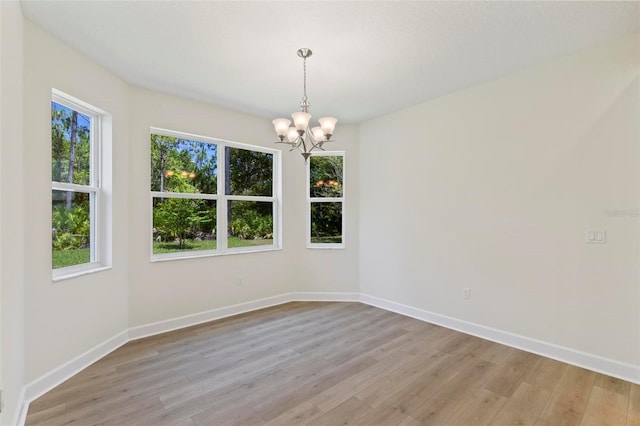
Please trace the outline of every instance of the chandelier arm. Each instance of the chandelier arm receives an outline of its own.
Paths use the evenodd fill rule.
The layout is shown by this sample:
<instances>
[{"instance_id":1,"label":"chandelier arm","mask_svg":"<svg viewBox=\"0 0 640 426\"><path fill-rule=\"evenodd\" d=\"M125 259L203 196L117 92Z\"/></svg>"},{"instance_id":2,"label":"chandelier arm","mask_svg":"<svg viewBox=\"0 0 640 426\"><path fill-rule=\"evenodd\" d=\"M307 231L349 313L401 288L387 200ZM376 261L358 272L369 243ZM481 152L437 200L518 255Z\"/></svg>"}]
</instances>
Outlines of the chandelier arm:
<instances>
[{"instance_id":1,"label":"chandelier arm","mask_svg":"<svg viewBox=\"0 0 640 426\"><path fill-rule=\"evenodd\" d=\"M307 144L303 136L300 137L301 145L302 149L300 150L304 153L310 152L309 151L307 148Z\"/></svg>"},{"instance_id":2,"label":"chandelier arm","mask_svg":"<svg viewBox=\"0 0 640 426\"><path fill-rule=\"evenodd\" d=\"M308 136L311 146L308 152L311 152L316 149L323 150L322 145L325 141L317 141L312 133L308 127L306 130L306 136Z\"/></svg>"}]
</instances>

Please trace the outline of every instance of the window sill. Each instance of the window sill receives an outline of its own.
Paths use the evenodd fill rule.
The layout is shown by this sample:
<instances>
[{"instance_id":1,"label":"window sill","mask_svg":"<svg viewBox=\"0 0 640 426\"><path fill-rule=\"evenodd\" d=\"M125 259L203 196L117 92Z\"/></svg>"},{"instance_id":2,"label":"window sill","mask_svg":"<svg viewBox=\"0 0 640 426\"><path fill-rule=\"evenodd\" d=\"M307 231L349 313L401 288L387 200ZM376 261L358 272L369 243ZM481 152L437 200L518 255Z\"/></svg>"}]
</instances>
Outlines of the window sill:
<instances>
[{"instance_id":1,"label":"window sill","mask_svg":"<svg viewBox=\"0 0 640 426\"><path fill-rule=\"evenodd\" d=\"M231 255L277 251L283 250L280 248L282 247L268 246L265 248L249 248L222 252L206 251L201 251L197 254L181 255L172 254L168 255L152 255L150 261L151 263L160 262L205 258Z\"/></svg>"},{"instance_id":2,"label":"window sill","mask_svg":"<svg viewBox=\"0 0 640 426\"><path fill-rule=\"evenodd\" d=\"M342 250L346 248L344 244L308 244L306 249L315 249Z\"/></svg>"},{"instance_id":3,"label":"window sill","mask_svg":"<svg viewBox=\"0 0 640 426\"><path fill-rule=\"evenodd\" d=\"M112 269L112 266L105 266L95 264L97 265L92 265L89 268L77 269L71 271L67 271L53 270L52 282L57 282L66 280L82 276L100 272ZM57 274L56 271L61 271Z\"/></svg>"}]
</instances>

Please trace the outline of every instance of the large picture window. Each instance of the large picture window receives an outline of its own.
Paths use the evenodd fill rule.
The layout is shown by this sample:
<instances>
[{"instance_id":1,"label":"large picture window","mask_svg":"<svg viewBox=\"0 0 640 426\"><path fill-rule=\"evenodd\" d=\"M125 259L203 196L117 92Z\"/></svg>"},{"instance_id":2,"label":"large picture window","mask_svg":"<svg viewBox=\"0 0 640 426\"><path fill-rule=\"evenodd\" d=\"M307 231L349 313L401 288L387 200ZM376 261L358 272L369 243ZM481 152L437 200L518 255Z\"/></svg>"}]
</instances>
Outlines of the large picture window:
<instances>
[{"instance_id":1,"label":"large picture window","mask_svg":"<svg viewBox=\"0 0 640 426\"><path fill-rule=\"evenodd\" d=\"M272 249L279 248L278 225L279 200L277 195L278 169L278 151L153 128L151 134L152 254L152 258L157 260Z\"/></svg>"},{"instance_id":2,"label":"large picture window","mask_svg":"<svg viewBox=\"0 0 640 426\"><path fill-rule=\"evenodd\" d=\"M312 248L344 248L344 193L345 189L344 168L344 152L321 152L312 154L308 161L307 168L307 247Z\"/></svg>"},{"instance_id":3,"label":"large picture window","mask_svg":"<svg viewBox=\"0 0 640 426\"><path fill-rule=\"evenodd\" d=\"M103 197L101 179L101 111L58 91L53 92L51 106L52 234L52 265L54 278L72 275L104 266L104 236L100 231L101 218L100 209Z\"/></svg>"}]
</instances>

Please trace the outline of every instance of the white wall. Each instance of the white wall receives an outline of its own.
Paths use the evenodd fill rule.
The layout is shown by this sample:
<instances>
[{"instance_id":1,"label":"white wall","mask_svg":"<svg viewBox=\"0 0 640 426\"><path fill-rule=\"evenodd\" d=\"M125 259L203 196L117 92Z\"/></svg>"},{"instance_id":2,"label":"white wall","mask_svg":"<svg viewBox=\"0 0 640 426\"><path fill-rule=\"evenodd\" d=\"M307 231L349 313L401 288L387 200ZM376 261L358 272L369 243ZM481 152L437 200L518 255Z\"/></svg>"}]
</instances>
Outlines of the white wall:
<instances>
[{"instance_id":1,"label":"white wall","mask_svg":"<svg viewBox=\"0 0 640 426\"><path fill-rule=\"evenodd\" d=\"M282 151L283 203L283 250L275 251L150 263L150 236L151 220L149 186L150 166L149 127L157 127L254 145L278 148L273 128L269 120L226 110L209 105L143 89L131 89L131 113L132 120L129 155L130 166L129 222L130 226L129 253L131 259L129 280L130 302L130 326L137 326L263 298L296 291L357 291L357 239L353 238L347 249L338 251L307 250L305 244L305 178L304 159L296 152ZM342 142L333 145L333 149L351 149L357 142L357 126L341 126L336 136ZM357 198L357 162L354 155L353 164L347 164L349 176L354 181L350 204L355 207ZM357 231L357 208L352 208L347 219L349 230Z\"/></svg>"},{"instance_id":2,"label":"white wall","mask_svg":"<svg viewBox=\"0 0 640 426\"><path fill-rule=\"evenodd\" d=\"M360 133L360 284L361 292L411 306L640 367L639 204L639 152L640 128L638 35L633 36L364 123ZM586 228L607 229L607 245L585 244ZM630 210L625 216L607 216L608 209ZM463 287L471 288L472 300L463 300Z\"/></svg>"},{"instance_id":3,"label":"white wall","mask_svg":"<svg viewBox=\"0 0 640 426\"><path fill-rule=\"evenodd\" d=\"M22 94L23 50L23 24L19 2L0 2L0 201L0 387L3 391L4 406L0 415L0 424L9 424L13 423L21 389L24 383L24 354L23 291L22 284L24 279L23 246L23 179L17 179L23 172L22 138L23 108Z\"/></svg>"},{"instance_id":4,"label":"white wall","mask_svg":"<svg viewBox=\"0 0 640 426\"><path fill-rule=\"evenodd\" d=\"M92 62L25 20L24 73L24 93L25 127L22 147L25 159L23 169L14 179L23 181L28 191L22 213L25 225L21 238L28 244L23 262L25 266L24 283L25 301L25 375L28 383L125 329L128 323L128 213L127 209L129 180L128 171L129 116L128 109L128 85ZM51 276L51 168L50 105L52 88L58 89L110 113L113 119L113 181L109 196L112 200L113 258L111 270L53 283Z\"/></svg>"}]
</instances>

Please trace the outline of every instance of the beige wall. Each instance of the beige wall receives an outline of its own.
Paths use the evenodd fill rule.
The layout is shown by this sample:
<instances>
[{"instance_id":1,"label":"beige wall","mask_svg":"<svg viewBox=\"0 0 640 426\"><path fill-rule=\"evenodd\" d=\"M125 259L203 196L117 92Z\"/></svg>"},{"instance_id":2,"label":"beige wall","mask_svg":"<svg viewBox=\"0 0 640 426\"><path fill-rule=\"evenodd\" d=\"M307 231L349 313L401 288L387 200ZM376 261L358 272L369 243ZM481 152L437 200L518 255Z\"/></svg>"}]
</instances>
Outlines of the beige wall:
<instances>
[{"instance_id":1,"label":"beige wall","mask_svg":"<svg viewBox=\"0 0 640 426\"><path fill-rule=\"evenodd\" d=\"M128 129L129 121L127 84L25 20L24 77L24 105L25 115L24 138L22 145L25 158L24 169L19 175L28 191L22 212L25 224L22 238L28 245L24 259L25 366L26 382L31 381L127 328L128 320L128 213L127 209L129 180L128 173ZM50 105L52 87L65 92L111 114L113 119L113 142L112 153L114 169L112 187L108 194L112 202L113 260L111 270L57 282L51 282L51 178Z\"/></svg>"},{"instance_id":2,"label":"beige wall","mask_svg":"<svg viewBox=\"0 0 640 426\"><path fill-rule=\"evenodd\" d=\"M360 286L361 292L425 310L634 365L640 365L639 206L639 153L640 127L638 35L630 37L485 84L465 90L362 124L360 136L361 143L360 208ZM585 244L586 228L607 229L607 245ZM609 209L630 210L627 216L607 216ZM463 287L471 288L472 300L463 300Z\"/></svg>"},{"instance_id":3,"label":"beige wall","mask_svg":"<svg viewBox=\"0 0 640 426\"><path fill-rule=\"evenodd\" d=\"M24 354L23 289L22 284L24 280L23 246L23 180L15 178L23 174L22 137L22 95L23 23L19 4L15 2L0 2L0 201L0 387L3 391L4 406L0 415L0 424L5 425L13 422L21 389L24 383Z\"/></svg>"}]
</instances>

